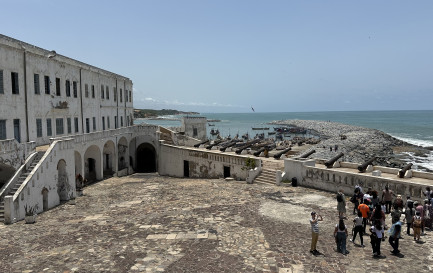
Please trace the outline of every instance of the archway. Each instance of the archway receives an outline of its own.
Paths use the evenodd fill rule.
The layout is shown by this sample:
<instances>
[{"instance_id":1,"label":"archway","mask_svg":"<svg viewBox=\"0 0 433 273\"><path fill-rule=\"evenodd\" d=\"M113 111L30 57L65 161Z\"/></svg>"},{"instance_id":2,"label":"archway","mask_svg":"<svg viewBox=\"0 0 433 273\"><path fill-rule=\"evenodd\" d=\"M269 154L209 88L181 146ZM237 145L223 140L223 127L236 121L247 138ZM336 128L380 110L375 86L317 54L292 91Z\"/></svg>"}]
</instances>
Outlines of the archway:
<instances>
[{"instance_id":1,"label":"archway","mask_svg":"<svg viewBox=\"0 0 433 273\"><path fill-rule=\"evenodd\" d=\"M118 145L118 169L119 171L124 169L128 167L129 164L128 164L127 160L129 156L128 151L128 146L127 141L125 137L123 137L119 140Z\"/></svg>"},{"instance_id":2,"label":"archway","mask_svg":"<svg viewBox=\"0 0 433 273\"><path fill-rule=\"evenodd\" d=\"M155 172L157 171L156 160L156 153L155 149L151 144L147 143L142 143L137 147L136 154L136 172L143 173Z\"/></svg>"},{"instance_id":3,"label":"archway","mask_svg":"<svg viewBox=\"0 0 433 273\"><path fill-rule=\"evenodd\" d=\"M48 189L44 187L41 193L42 193L43 201L43 211L47 211L49 207L48 206Z\"/></svg>"},{"instance_id":4,"label":"archway","mask_svg":"<svg viewBox=\"0 0 433 273\"><path fill-rule=\"evenodd\" d=\"M58 161L57 168L57 192L59 196L59 200L61 201L65 201L69 199L68 195L70 190L70 186L68 182L68 176L66 170L66 161L62 159Z\"/></svg>"},{"instance_id":5,"label":"archway","mask_svg":"<svg viewBox=\"0 0 433 273\"><path fill-rule=\"evenodd\" d=\"M82 166L82 161L81 154L79 152L75 151L74 150L75 164L75 176L77 176L79 174L83 175Z\"/></svg>"},{"instance_id":6,"label":"archway","mask_svg":"<svg viewBox=\"0 0 433 273\"><path fill-rule=\"evenodd\" d=\"M110 177L114 174L115 170L114 171L115 157L115 145L113 141L109 140L105 144L103 148L103 169L104 177Z\"/></svg>"},{"instance_id":7,"label":"archway","mask_svg":"<svg viewBox=\"0 0 433 273\"><path fill-rule=\"evenodd\" d=\"M92 182L103 179L102 178L101 153L99 147L95 146L97 145L91 145L86 151L84 157L84 177L89 181L87 182Z\"/></svg>"},{"instance_id":8,"label":"archway","mask_svg":"<svg viewBox=\"0 0 433 273\"><path fill-rule=\"evenodd\" d=\"M12 166L6 164L10 162L7 160L5 163L1 162L0 163L0 188L9 181L10 178L12 178L16 171ZM3 160L0 157L0 159L2 162Z\"/></svg>"}]
</instances>

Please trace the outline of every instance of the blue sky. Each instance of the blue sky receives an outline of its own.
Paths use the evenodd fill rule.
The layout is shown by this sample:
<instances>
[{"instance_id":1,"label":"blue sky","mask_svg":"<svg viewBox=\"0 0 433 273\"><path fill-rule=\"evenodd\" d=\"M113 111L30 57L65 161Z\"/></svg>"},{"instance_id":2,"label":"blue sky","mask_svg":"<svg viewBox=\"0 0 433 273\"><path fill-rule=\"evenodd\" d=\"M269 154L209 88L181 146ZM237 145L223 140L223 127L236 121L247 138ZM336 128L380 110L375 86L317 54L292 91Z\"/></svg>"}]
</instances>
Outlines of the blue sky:
<instances>
[{"instance_id":1,"label":"blue sky","mask_svg":"<svg viewBox=\"0 0 433 273\"><path fill-rule=\"evenodd\" d=\"M432 110L433 104L433 1L254 1L199 0L157 1L56 1L52 0L26 1L19 0L9 1L0 0L2 13L0 17L1 33L58 53L128 77L134 82L134 108L173 109L203 112L250 112L251 105L258 112L336 111L355 110Z\"/></svg>"}]
</instances>

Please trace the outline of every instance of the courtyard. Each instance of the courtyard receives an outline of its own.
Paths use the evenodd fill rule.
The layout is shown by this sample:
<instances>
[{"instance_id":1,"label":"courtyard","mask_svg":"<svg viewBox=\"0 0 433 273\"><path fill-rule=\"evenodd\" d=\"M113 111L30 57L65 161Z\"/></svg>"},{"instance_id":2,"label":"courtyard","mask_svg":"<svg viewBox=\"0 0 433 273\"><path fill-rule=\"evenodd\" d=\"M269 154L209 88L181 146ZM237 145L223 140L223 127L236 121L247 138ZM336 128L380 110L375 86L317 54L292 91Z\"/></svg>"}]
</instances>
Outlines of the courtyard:
<instances>
[{"instance_id":1,"label":"courtyard","mask_svg":"<svg viewBox=\"0 0 433 273\"><path fill-rule=\"evenodd\" d=\"M388 241L382 242L382 259L373 258L368 236L364 236L365 249L347 241L349 254L345 256L335 251L333 231L338 221L335 194L299 187L282 187L260 184L247 184L243 181L226 181L222 179L194 179L163 177L156 174L136 174L120 178L115 177L90 185L84 189L84 196L78 197L75 204L65 203L37 216L36 224L26 224L22 221L12 225L0 225L0 272L279 272L428 272L433 270L433 252L432 233L428 230L420 243L415 242L412 237L405 234L400 243L401 257L391 255ZM310 214L313 210L322 215L324 220L320 225L318 248L322 255L314 256L309 253L311 239ZM345 224L352 230L352 214ZM352 208L352 204L348 202L348 213ZM389 215L386 222L390 225Z\"/></svg>"}]
</instances>

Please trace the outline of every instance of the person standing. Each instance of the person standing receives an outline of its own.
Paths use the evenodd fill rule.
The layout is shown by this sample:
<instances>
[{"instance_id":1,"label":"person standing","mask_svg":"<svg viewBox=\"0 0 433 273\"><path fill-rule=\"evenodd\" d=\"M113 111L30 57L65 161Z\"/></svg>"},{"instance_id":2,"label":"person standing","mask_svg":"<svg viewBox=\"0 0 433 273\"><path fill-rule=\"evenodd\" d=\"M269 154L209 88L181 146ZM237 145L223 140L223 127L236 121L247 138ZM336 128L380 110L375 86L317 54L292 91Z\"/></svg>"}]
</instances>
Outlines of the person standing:
<instances>
[{"instance_id":1,"label":"person standing","mask_svg":"<svg viewBox=\"0 0 433 273\"><path fill-rule=\"evenodd\" d=\"M420 239L422 223L422 219L419 211L416 211L416 215L414 216L412 221L412 225L414 232L414 239L415 241L419 241Z\"/></svg>"},{"instance_id":2,"label":"person standing","mask_svg":"<svg viewBox=\"0 0 433 273\"><path fill-rule=\"evenodd\" d=\"M433 218L433 208L431 202L432 201L428 201L424 207L424 226L430 229L431 232L433 226L432 224L433 222L432 216ZM433 194L433 193L431 194L432 196ZM432 200L431 198L430 200Z\"/></svg>"},{"instance_id":3,"label":"person standing","mask_svg":"<svg viewBox=\"0 0 433 273\"><path fill-rule=\"evenodd\" d=\"M365 202L361 204L358 207L358 211L361 212L363 220L363 232L366 233L366 230L367 220L369 216L370 208L367 203L368 203L368 199L363 201Z\"/></svg>"},{"instance_id":4,"label":"person standing","mask_svg":"<svg viewBox=\"0 0 433 273\"><path fill-rule=\"evenodd\" d=\"M421 218L421 235L424 235L424 208L422 204L417 202L417 200L414 204L416 212L419 212L419 214Z\"/></svg>"},{"instance_id":5,"label":"person standing","mask_svg":"<svg viewBox=\"0 0 433 273\"><path fill-rule=\"evenodd\" d=\"M381 254L380 249L381 242L384 237L384 231L381 221L375 221L375 223L370 229L371 234L370 239L371 237L371 243L374 257L380 257Z\"/></svg>"},{"instance_id":6,"label":"person standing","mask_svg":"<svg viewBox=\"0 0 433 273\"><path fill-rule=\"evenodd\" d=\"M431 200L431 195L433 192L433 190L432 192L429 186L428 187L427 185L426 190L427 191L423 192L426 198L430 200L429 201Z\"/></svg>"},{"instance_id":7,"label":"person standing","mask_svg":"<svg viewBox=\"0 0 433 273\"><path fill-rule=\"evenodd\" d=\"M348 253L346 249L346 239L348 234L347 229L344 223L344 220L340 218L339 222L336 226L334 232L334 236L336 239L337 247L337 251L342 253L343 255L347 255Z\"/></svg>"},{"instance_id":8,"label":"person standing","mask_svg":"<svg viewBox=\"0 0 433 273\"><path fill-rule=\"evenodd\" d=\"M386 214L389 214L391 210L392 200L394 195L395 195L392 190L389 190L389 186L387 185L386 184L384 191L383 189L382 197L382 201L385 201L386 207Z\"/></svg>"},{"instance_id":9,"label":"person standing","mask_svg":"<svg viewBox=\"0 0 433 273\"><path fill-rule=\"evenodd\" d=\"M354 231L352 239L349 240L354 243L355 243L355 239L357 234L359 233L360 240L362 248L363 246L364 248L363 239L363 234L366 233L362 231L365 227L363 229L363 219L364 219L361 211L358 211L358 214L353 221L354 223Z\"/></svg>"},{"instance_id":10,"label":"person standing","mask_svg":"<svg viewBox=\"0 0 433 273\"><path fill-rule=\"evenodd\" d=\"M399 240L401 237L401 223L399 219L400 218L395 217L391 220L394 222L389 231L389 236L390 234L389 241L389 242L393 249L391 252L395 255L399 254L401 252L398 250L399 244Z\"/></svg>"},{"instance_id":11,"label":"person standing","mask_svg":"<svg viewBox=\"0 0 433 273\"><path fill-rule=\"evenodd\" d=\"M312 229L312 240L311 244L310 253L315 254L319 254L320 252L316 250L319 234L319 230L318 221L323 221L323 219L321 215L317 215L317 218L316 216L316 212L312 211L314 212L311 212L311 217L310 222Z\"/></svg>"},{"instance_id":12,"label":"person standing","mask_svg":"<svg viewBox=\"0 0 433 273\"><path fill-rule=\"evenodd\" d=\"M341 219L345 217L346 211L346 199L342 189L341 188L337 194L337 209L339 214L339 218Z\"/></svg>"},{"instance_id":13,"label":"person standing","mask_svg":"<svg viewBox=\"0 0 433 273\"><path fill-rule=\"evenodd\" d=\"M413 207L413 202L408 202L407 204L408 206L405 211L405 216L407 227L407 235L410 235L410 229L412 226L413 217L415 216L415 211Z\"/></svg>"}]
</instances>

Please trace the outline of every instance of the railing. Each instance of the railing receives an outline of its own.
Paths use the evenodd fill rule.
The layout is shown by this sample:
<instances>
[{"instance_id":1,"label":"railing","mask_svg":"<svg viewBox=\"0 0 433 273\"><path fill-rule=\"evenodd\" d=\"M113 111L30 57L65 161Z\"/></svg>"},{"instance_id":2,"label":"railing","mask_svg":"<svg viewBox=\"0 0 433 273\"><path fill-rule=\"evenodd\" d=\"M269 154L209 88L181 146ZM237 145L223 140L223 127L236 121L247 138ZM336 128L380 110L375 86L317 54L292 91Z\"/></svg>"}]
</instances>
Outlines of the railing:
<instances>
[{"instance_id":1,"label":"railing","mask_svg":"<svg viewBox=\"0 0 433 273\"><path fill-rule=\"evenodd\" d=\"M36 207L36 214L43 210L43 202L42 198L39 198L43 186L50 187L46 184L52 183L51 188L56 188L56 181L53 180L52 174L57 173L57 164L53 164L52 162L57 162L64 157L63 150L70 150L74 148L74 139L67 139L65 140L57 140L52 143L44 155L36 166L25 180L17 191L13 196L9 195L5 196L4 201L5 219L5 223L8 224L24 219L25 213L25 206ZM73 171L69 173L68 181L73 184L72 188L75 192L75 181ZM51 206L54 206L53 202L50 202ZM70 159L73 159L73 152ZM61 201L58 201L56 205Z\"/></svg>"}]
</instances>

